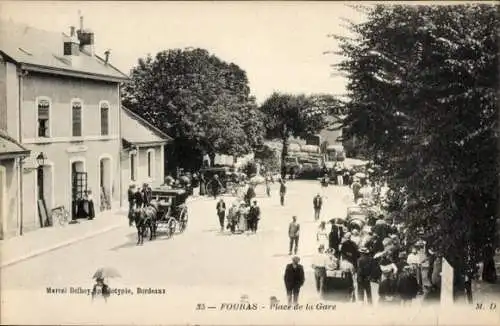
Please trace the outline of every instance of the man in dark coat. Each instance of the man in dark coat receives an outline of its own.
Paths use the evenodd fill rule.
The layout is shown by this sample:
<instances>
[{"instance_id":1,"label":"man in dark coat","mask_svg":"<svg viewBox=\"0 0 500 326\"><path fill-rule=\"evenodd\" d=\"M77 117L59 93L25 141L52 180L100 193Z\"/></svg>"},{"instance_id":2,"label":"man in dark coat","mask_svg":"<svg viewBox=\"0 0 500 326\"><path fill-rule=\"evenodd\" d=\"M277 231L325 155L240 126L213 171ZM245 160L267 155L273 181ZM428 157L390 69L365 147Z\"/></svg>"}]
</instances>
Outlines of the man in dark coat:
<instances>
[{"instance_id":1,"label":"man in dark coat","mask_svg":"<svg viewBox=\"0 0 500 326\"><path fill-rule=\"evenodd\" d=\"M249 216L249 223L250 221L249 229L254 233L256 233L258 226L258 221L260 220L260 216L261 212L260 213L260 208L257 204L257 201L253 201L253 205L250 207Z\"/></svg>"},{"instance_id":2,"label":"man in dark coat","mask_svg":"<svg viewBox=\"0 0 500 326\"><path fill-rule=\"evenodd\" d=\"M247 190L247 192L245 196L245 201L248 206L252 205L251 204L252 199L256 197L256 194L253 186L251 185L250 185Z\"/></svg>"},{"instance_id":3,"label":"man in dark coat","mask_svg":"<svg viewBox=\"0 0 500 326\"><path fill-rule=\"evenodd\" d=\"M134 195L135 208L138 209L142 208L144 203L144 200L143 195L139 187L137 187L135 192Z\"/></svg>"},{"instance_id":4,"label":"man in dark coat","mask_svg":"<svg viewBox=\"0 0 500 326\"><path fill-rule=\"evenodd\" d=\"M314 217L315 221L319 220L322 206L322 199L319 193L313 199Z\"/></svg>"},{"instance_id":5,"label":"man in dark coat","mask_svg":"<svg viewBox=\"0 0 500 326\"><path fill-rule=\"evenodd\" d=\"M366 292L367 301L370 305L372 302L371 286L372 270L373 272L374 259L369 255L369 251L365 248L361 248L359 251L361 255L357 262L358 269L357 270L357 285L358 299L360 302L364 302L364 295Z\"/></svg>"},{"instance_id":6,"label":"man in dark coat","mask_svg":"<svg viewBox=\"0 0 500 326\"><path fill-rule=\"evenodd\" d=\"M128 216L129 222L129 226L132 226L133 218L133 211L135 207L135 185L131 184L129 187L127 195L128 194L129 211Z\"/></svg>"},{"instance_id":7,"label":"man in dark coat","mask_svg":"<svg viewBox=\"0 0 500 326\"><path fill-rule=\"evenodd\" d=\"M329 235L329 247L330 249L334 249L337 256L340 254L339 250L339 246L344 235L344 231L342 226L332 223L332 226L331 231Z\"/></svg>"},{"instance_id":8,"label":"man in dark coat","mask_svg":"<svg viewBox=\"0 0 500 326\"><path fill-rule=\"evenodd\" d=\"M152 198L152 190L148 184L144 183L143 186L142 192L144 205L147 206L151 202Z\"/></svg>"},{"instance_id":9,"label":"man in dark coat","mask_svg":"<svg viewBox=\"0 0 500 326\"><path fill-rule=\"evenodd\" d=\"M220 192L223 186L222 185L217 174L215 174L211 182L214 199L216 199Z\"/></svg>"},{"instance_id":10,"label":"man in dark coat","mask_svg":"<svg viewBox=\"0 0 500 326\"><path fill-rule=\"evenodd\" d=\"M216 206L217 214L218 216L221 229L221 233L224 229L224 221L226 213L226 205L223 199L221 198L217 204Z\"/></svg>"},{"instance_id":11,"label":"man in dark coat","mask_svg":"<svg viewBox=\"0 0 500 326\"><path fill-rule=\"evenodd\" d=\"M349 232L344 235L344 241L341 245L341 249L340 250L342 257L343 257L351 263L356 268L359 255L358 247L355 242L350 239L351 238L351 234Z\"/></svg>"},{"instance_id":12,"label":"man in dark coat","mask_svg":"<svg viewBox=\"0 0 500 326\"><path fill-rule=\"evenodd\" d=\"M305 279L304 271L303 266L299 264L300 258L295 255L292 259L292 263L287 265L285 270L284 279L285 286L289 305L294 304L298 304L298 298L300 289L304 283Z\"/></svg>"}]
</instances>

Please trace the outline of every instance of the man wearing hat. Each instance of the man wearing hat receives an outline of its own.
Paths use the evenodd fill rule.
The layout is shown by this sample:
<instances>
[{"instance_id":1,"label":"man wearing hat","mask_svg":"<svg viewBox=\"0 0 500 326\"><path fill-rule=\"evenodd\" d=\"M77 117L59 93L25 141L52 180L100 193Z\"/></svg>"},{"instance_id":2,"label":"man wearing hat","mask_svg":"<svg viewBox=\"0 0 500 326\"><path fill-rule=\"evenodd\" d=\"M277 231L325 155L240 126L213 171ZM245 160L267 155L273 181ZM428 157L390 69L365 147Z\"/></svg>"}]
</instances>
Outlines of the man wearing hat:
<instances>
[{"instance_id":1,"label":"man wearing hat","mask_svg":"<svg viewBox=\"0 0 500 326\"><path fill-rule=\"evenodd\" d=\"M319 193L313 198L314 217L315 221L319 220L320 216L320 214L323 202L321 197Z\"/></svg>"},{"instance_id":2,"label":"man wearing hat","mask_svg":"<svg viewBox=\"0 0 500 326\"><path fill-rule=\"evenodd\" d=\"M133 218L132 214L134 209L135 199L135 186L134 184L130 184L129 187L127 195L128 195L129 211L128 215L129 221L129 226L132 226Z\"/></svg>"},{"instance_id":3,"label":"man wearing hat","mask_svg":"<svg viewBox=\"0 0 500 326\"><path fill-rule=\"evenodd\" d=\"M339 253L339 248L341 241L344 236L344 230L342 226L342 225L337 224L337 219L335 219L330 221L332 225L330 234L329 235L329 245L330 249L334 249L338 256L340 252Z\"/></svg>"},{"instance_id":4,"label":"man wearing hat","mask_svg":"<svg viewBox=\"0 0 500 326\"><path fill-rule=\"evenodd\" d=\"M357 262L359 255L359 251L357 246L351 239L351 234L352 233L348 232L344 235L344 237L343 241L341 245L340 252L342 257L347 260L356 268Z\"/></svg>"},{"instance_id":5,"label":"man wearing hat","mask_svg":"<svg viewBox=\"0 0 500 326\"><path fill-rule=\"evenodd\" d=\"M144 206L148 206L152 199L152 190L148 184L146 183L143 184L142 193Z\"/></svg>"},{"instance_id":6,"label":"man wearing hat","mask_svg":"<svg viewBox=\"0 0 500 326\"><path fill-rule=\"evenodd\" d=\"M294 256L291 263L286 266L284 277L284 281L287 294L288 301L288 305L294 304L298 304L298 298L300 289L304 283L305 279L304 271L303 266L299 264L300 260L299 256Z\"/></svg>"},{"instance_id":7,"label":"man wearing hat","mask_svg":"<svg viewBox=\"0 0 500 326\"><path fill-rule=\"evenodd\" d=\"M375 263L374 259L370 256L367 248L364 247L359 249L360 257L357 263L357 296L359 302L364 302L364 296L366 292L367 301L370 305L372 302L371 286L371 282L372 271Z\"/></svg>"}]
</instances>

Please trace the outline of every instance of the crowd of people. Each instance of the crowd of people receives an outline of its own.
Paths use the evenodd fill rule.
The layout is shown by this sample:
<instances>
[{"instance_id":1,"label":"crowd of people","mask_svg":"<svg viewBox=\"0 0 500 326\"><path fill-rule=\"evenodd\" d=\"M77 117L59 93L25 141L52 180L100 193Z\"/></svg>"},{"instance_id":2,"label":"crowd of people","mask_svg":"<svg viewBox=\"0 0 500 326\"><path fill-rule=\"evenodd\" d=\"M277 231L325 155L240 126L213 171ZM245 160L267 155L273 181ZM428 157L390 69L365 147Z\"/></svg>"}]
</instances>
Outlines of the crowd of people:
<instances>
[{"instance_id":1,"label":"crowd of people","mask_svg":"<svg viewBox=\"0 0 500 326\"><path fill-rule=\"evenodd\" d=\"M419 295L423 295L424 300L439 300L441 282L440 278L442 258L428 248L423 240L408 244L405 234L403 224L396 224L382 214L368 217L364 220L337 218L328 221L320 221L320 214L323 204L323 197L318 193L313 198L312 203L315 221L319 222L316 234L317 253L312 262L317 292L322 296L344 292L349 301L373 303L372 288L377 288L380 304L397 303L408 304ZM291 264L287 265L285 273L285 283L289 304L297 303L300 288L304 282L301 276L303 272L299 257L293 256ZM369 183L354 179L351 185L356 203L360 199L367 203L375 190ZM295 215L289 225L289 255L297 255L300 226ZM360 191L363 187L367 191ZM343 281L336 282L336 278ZM334 280L327 283L327 279ZM360 185L358 190L356 184Z\"/></svg>"},{"instance_id":2,"label":"crowd of people","mask_svg":"<svg viewBox=\"0 0 500 326\"><path fill-rule=\"evenodd\" d=\"M326 222L320 222L316 235L318 250L318 256L313 265L315 272L318 291L322 294L326 291L333 291L337 289L325 289L323 285L327 276L326 270L340 271L349 275L352 280L352 284L347 290L354 300L355 296L354 292L356 288L358 301L364 301L365 296L368 303L372 303L371 283L378 283L378 292L381 303L395 302L409 302L420 294L425 294L428 299L438 296L440 285L439 274L441 270L440 264L441 260L432 251L425 248L425 243L421 241L411 244L406 243L401 224L396 225L385 219L383 215L379 215L376 219L367 219L365 223L347 221L343 219L331 219L331 229L327 231ZM312 200L316 216L318 208L319 194Z\"/></svg>"}]
</instances>

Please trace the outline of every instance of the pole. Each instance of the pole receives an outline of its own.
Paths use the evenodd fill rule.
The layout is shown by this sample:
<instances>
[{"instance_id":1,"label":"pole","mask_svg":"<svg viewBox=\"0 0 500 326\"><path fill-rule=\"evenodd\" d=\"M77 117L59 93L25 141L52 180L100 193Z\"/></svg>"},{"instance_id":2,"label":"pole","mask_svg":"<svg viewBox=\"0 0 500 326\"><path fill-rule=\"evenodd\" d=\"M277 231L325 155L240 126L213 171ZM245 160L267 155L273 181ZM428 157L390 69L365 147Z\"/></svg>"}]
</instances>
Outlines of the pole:
<instances>
[{"instance_id":1,"label":"pole","mask_svg":"<svg viewBox=\"0 0 500 326\"><path fill-rule=\"evenodd\" d=\"M288 132L286 123L283 124L282 145L281 164L281 175L284 180L286 176L286 162L285 160L288 153Z\"/></svg>"},{"instance_id":2,"label":"pole","mask_svg":"<svg viewBox=\"0 0 500 326\"><path fill-rule=\"evenodd\" d=\"M22 112L23 90L23 77L26 72L21 68L20 69L18 75L19 80L18 85L19 89L18 93L19 97L18 102L18 113L19 121L18 130L18 140L22 145ZM20 218L19 225L19 233L22 237L23 233L24 215L23 205L24 200L23 199L24 195L23 186L23 162L21 158L19 166L19 189L20 197L19 195L20 205L20 210L19 214Z\"/></svg>"}]
</instances>

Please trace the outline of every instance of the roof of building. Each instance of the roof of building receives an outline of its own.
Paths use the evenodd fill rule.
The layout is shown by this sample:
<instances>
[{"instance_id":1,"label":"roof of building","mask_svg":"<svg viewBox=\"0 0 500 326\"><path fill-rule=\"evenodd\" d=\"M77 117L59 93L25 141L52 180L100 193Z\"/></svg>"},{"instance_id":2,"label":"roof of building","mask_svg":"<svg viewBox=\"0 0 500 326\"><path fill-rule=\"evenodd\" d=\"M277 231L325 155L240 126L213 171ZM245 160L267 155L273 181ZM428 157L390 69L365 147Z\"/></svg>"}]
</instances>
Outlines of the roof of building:
<instances>
[{"instance_id":1,"label":"roof of building","mask_svg":"<svg viewBox=\"0 0 500 326\"><path fill-rule=\"evenodd\" d=\"M2 130L0 130L0 158L3 156L28 156L30 152L30 150L29 150L23 146L14 139L12 137L8 136L6 132Z\"/></svg>"},{"instance_id":2,"label":"roof of building","mask_svg":"<svg viewBox=\"0 0 500 326\"><path fill-rule=\"evenodd\" d=\"M102 80L113 79L118 81L129 79L126 75L98 56L93 56L85 52L81 51L77 61L73 61L69 60L68 56L64 56L64 42L70 40L69 35L39 29L22 24L0 20L0 54L13 61L19 64L23 64L27 70L38 68L44 68L49 69L51 73L60 74L67 74L76 73L80 76L89 78Z\"/></svg>"},{"instance_id":3,"label":"roof of building","mask_svg":"<svg viewBox=\"0 0 500 326\"><path fill-rule=\"evenodd\" d=\"M130 110L122 106L121 130L123 139L129 143L136 145L158 143L164 143L172 141L172 138Z\"/></svg>"}]
</instances>

